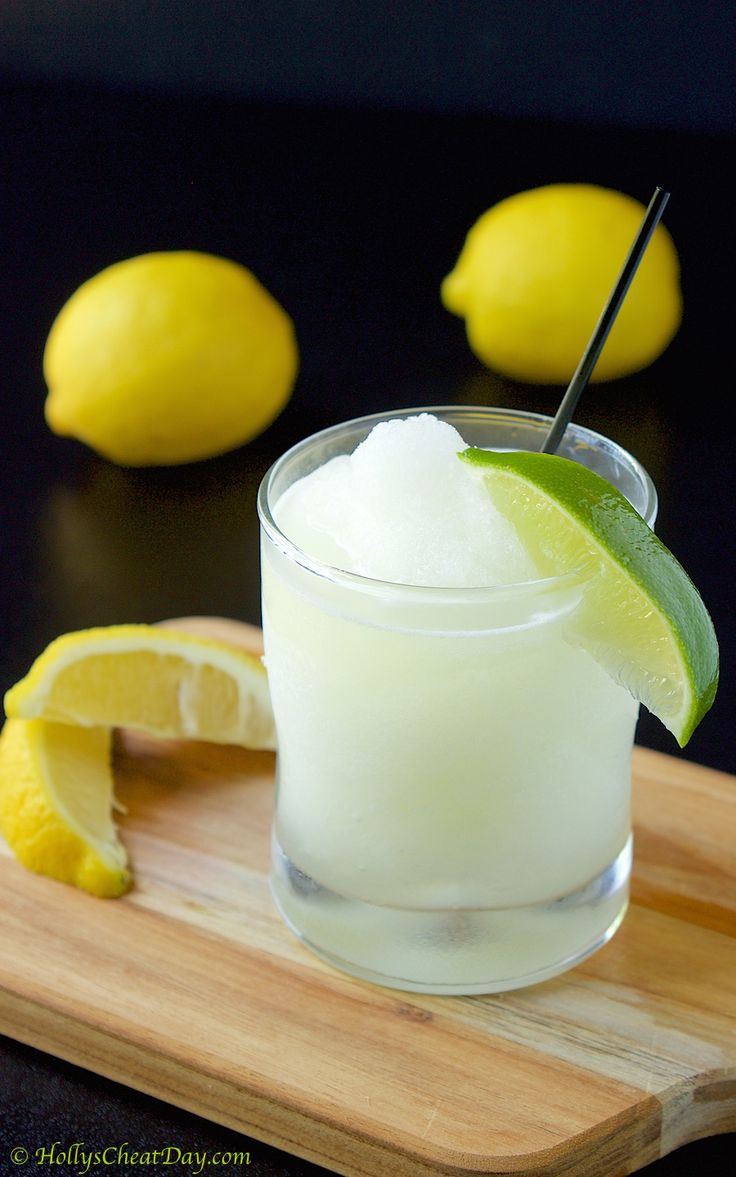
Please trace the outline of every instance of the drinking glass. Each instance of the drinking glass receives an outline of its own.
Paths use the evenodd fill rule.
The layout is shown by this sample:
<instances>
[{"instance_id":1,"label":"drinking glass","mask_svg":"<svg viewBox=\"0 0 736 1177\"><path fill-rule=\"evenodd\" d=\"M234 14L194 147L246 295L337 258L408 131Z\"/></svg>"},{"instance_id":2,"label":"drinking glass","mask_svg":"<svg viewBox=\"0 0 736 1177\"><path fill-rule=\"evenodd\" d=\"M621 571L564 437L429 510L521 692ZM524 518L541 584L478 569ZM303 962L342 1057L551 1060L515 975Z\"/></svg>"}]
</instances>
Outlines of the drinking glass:
<instances>
[{"instance_id":1,"label":"drinking glass","mask_svg":"<svg viewBox=\"0 0 736 1177\"><path fill-rule=\"evenodd\" d=\"M277 785L273 826L272 894L282 917L309 948L343 971L380 984L411 991L453 994L490 993L537 983L572 967L608 941L625 915L631 860L630 763L638 705L574 639L571 623L586 586L580 570L551 578L498 587L440 588L388 583L332 566L299 549L276 521L278 500L293 483L337 455L351 453L379 421L429 412L456 427L467 445L487 448L540 450L552 419L510 409L449 406L395 411L364 417L324 430L294 446L272 466L259 489L265 655L278 736ZM570 424L558 452L592 468L616 486L652 526L658 502L652 481L637 460L610 439Z\"/></svg>"}]
</instances>

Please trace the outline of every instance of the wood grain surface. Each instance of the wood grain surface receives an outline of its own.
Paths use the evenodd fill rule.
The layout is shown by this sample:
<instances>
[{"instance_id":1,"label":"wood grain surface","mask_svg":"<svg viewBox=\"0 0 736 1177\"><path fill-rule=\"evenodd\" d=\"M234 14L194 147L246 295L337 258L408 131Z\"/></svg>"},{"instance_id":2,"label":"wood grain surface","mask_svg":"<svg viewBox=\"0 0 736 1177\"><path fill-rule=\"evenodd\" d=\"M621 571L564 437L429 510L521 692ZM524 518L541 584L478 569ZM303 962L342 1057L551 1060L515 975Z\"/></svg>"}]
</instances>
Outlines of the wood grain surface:
<instances>
[{"instance_id":1,"label":"wood grain surface","mask_svg":"<svg viewBox=\"0 0 736 1177\"><path fill-rule=\"evenodd\" d=\"M313 956L283 927L269 899L268 872L274 760L270 754L191 743L164 743L128 733L119 736L115 767L119 797L128 810L119 820L135 874L135 888L121 900L100 900L25 871L0 845L1 1032L348 1176L496 1173L606 1177L629 1173L698 1136L736 1130L736 781L726 775L640 748L634 754L635 858L632 907L614 941L571 973L533 988L487 997L428 997L386 990L343 976Z\"/></svg>"}]
</instances>

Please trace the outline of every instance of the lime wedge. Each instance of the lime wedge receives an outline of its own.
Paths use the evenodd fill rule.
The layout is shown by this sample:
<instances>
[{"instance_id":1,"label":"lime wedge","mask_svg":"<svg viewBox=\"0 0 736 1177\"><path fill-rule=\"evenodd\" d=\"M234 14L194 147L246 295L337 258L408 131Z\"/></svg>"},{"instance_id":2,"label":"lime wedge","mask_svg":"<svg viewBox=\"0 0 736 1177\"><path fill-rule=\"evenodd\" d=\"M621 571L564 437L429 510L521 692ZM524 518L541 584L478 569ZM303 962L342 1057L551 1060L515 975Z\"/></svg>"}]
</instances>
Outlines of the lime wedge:
<instances>
[{"instance_id":1,"label":"lime wedge","mask_svg":"<svg viewBox=\"0 0 736 1177\"><path fill-rule=\"evenodd\" d=\"M496 507L513 523L543 578L580 570L586 576L583 600L570 621L569 639L585 648L613 678L658 717L683 747L713 702L718 682L718 645L712 621L695 586L675 557L616 488L585 466L560 456L522 451L496 452L470 448L458 455L480 474Z\"/></svg>"}]
</instances>

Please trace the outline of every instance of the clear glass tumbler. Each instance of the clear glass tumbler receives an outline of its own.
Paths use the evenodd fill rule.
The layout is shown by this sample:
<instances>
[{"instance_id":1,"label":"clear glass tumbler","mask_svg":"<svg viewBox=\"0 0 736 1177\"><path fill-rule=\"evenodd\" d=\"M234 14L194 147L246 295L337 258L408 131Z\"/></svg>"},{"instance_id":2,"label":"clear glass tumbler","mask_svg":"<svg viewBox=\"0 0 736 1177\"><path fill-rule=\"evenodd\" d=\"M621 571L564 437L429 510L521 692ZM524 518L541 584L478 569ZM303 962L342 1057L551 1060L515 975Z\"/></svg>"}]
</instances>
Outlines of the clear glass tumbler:
<instances>
[{"instance_id":1,"label":"clear glass tumbler","mask_svg":"<svg viewBox=\"0 0 736 1177\"><path fill-rule=\"evenodd\" d=\"M278 735L277 788L273 828L272 894L283 918L308 947L343 971L383 985L427 993L489 993L531 984L565 971L603 945L614 934L626 910L631 859L630 766L638 705L587 653L567 640L567 626L585 587L580 573L503 587L444 589L381 582L331 566L298 549L274 521L276 503L290 485L334 456L352 452L380 420L430 412L455 426L469 446L539 450L552 421L537 414L494 408L442 407L399 411L356 419L316 434L290 449L270 469L259 490L265 653ZM656 491L644 468L620 446L590 430L570 425L559 452L596 470L621 490L651 526L656 516Z\"/></svg>"}]
</instances>

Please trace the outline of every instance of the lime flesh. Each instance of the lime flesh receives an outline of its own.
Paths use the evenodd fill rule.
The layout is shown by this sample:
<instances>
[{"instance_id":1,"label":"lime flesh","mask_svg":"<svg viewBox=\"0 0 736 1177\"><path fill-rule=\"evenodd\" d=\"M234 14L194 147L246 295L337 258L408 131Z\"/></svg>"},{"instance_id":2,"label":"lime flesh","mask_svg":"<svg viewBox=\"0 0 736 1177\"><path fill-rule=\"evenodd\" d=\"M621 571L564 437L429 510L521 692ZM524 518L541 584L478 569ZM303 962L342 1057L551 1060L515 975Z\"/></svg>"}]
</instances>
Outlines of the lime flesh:
<instances>
[{"instance_id":1,"label":"lime flesh","mask_svg":"<svg viewBox=\"0 0 736 1177\"><path fill-rule=\"evenodd\" d=\"M570 622L569 638L586 649L606 671L660 719L683 747L714 701L718 679L718 645L712 622L698 591L679 562L618 490L590 469L561 456L523 451L499 452L470 448L458 455L482 476L495 506L514 524L543 578L577 571L583 574L585 587L581 604Z\"/></svg>"}]
</instances>

